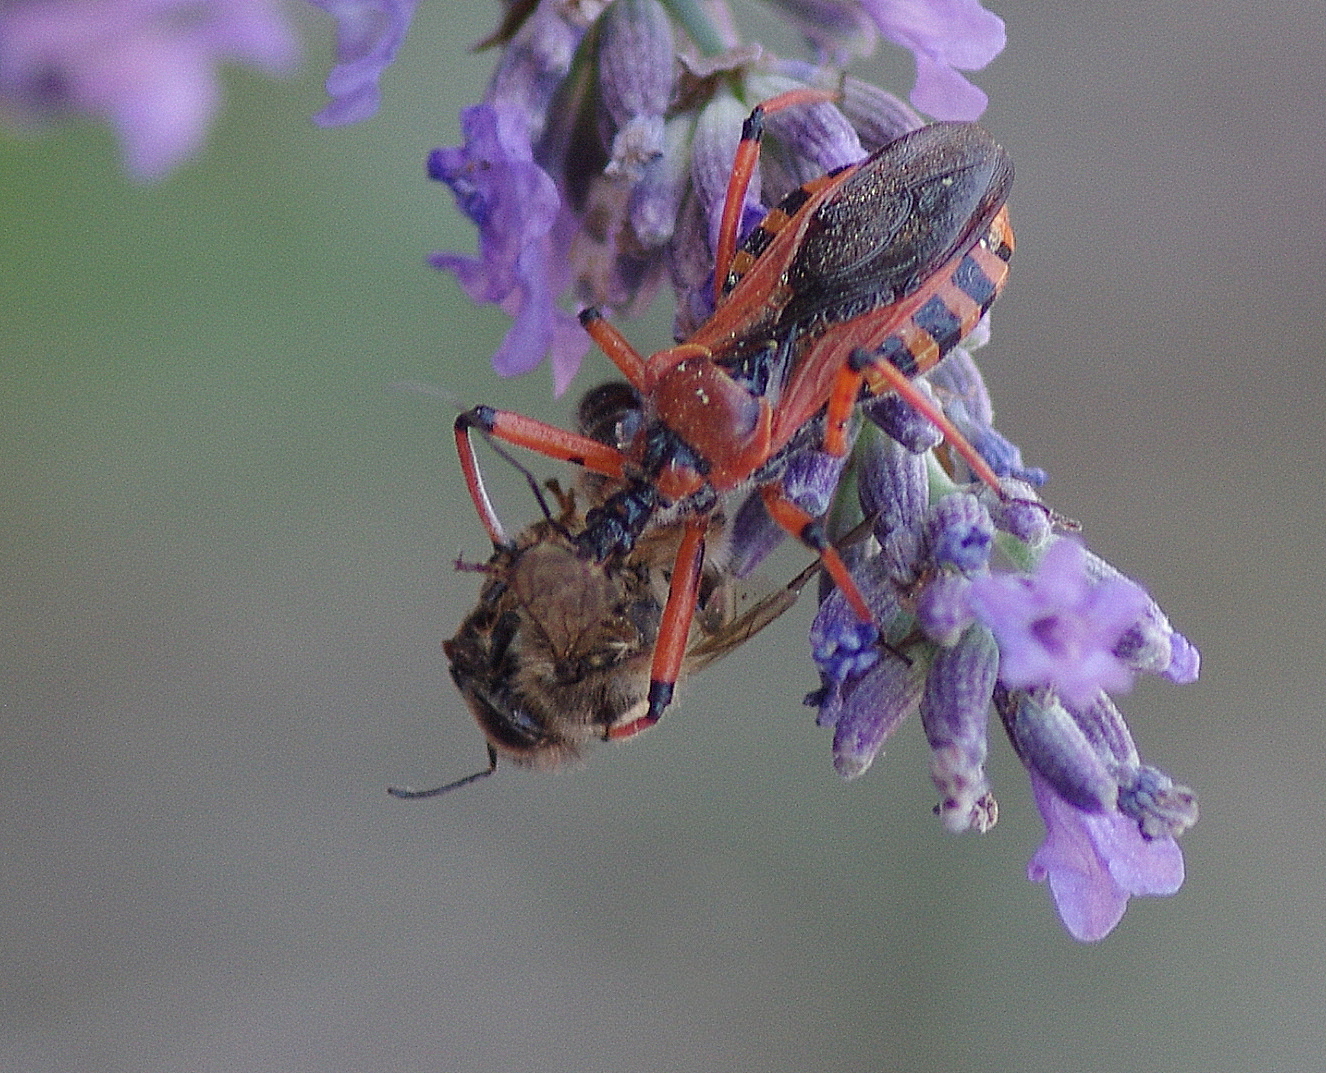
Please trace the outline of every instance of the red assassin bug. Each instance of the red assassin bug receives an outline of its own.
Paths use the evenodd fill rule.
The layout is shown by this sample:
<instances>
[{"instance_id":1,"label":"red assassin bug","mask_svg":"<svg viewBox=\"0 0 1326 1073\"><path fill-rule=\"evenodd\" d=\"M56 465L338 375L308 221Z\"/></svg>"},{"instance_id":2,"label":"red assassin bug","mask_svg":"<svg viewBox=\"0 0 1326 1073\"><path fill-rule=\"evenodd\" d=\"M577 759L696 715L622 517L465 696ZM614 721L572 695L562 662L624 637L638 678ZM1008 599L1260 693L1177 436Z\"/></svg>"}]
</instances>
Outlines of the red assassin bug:
<instances>
[{"instance_id":1,"label":"red assassin bug","mask_svg":"<svg viewBox=\"0 0 1326 1073\"><path fill-rule=\"evenodd\" d=\"M806 89L786 92L755 108L745 123L723 211L715 273L716 310L688 340L644 358L593 308L583 311L580 323L642 398L643 421L629 443L618 447L510 412L479 406L458 416L454 434L468 490L496 547L507 540L485 490L470 434L471 428L622 482L622 487L588 515L575 543L580 555L601 562L626 554L663 511L683 525L652 661L646 713L606 729L605 737L626 738L656 723L670 701L683 662L698 595L708 523L724 494L755 481L771 518L814 550L863 623L871 623L870 610L818 521L783 495L778 478L788 453L820 442L831 453L846 453L848 421L862 396L895 391L935 423L979 478L1003 495L990 466L909 380L927 371L972 330L1003 287L1014 242L1004 205L1013 174L1009 158L981 128L967 123L937 123L906 134L862 160L812 180L788 195L737 248L737 222L756 160L765 113L832 98L830 93Z\"/></svg>"}]
</instances>

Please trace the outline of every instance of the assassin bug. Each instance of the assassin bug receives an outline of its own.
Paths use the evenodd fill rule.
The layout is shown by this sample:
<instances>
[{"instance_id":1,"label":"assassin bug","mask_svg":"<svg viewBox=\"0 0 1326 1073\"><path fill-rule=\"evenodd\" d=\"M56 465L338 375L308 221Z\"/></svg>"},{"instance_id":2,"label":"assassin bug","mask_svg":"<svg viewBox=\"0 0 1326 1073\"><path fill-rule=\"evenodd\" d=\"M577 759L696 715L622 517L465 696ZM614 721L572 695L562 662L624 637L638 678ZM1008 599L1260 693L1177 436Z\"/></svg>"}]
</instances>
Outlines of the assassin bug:
<instances>
[{"instance_id":1,"label":"assassin bug","mask_svg":"<svg viewBox=\"0 0 1326 1073\"><path fill-rule=\"evenodd\" d=\"M638 538L663 517L680 525L681 532L651 663L647 708L641 716L605 728L608 738L628 737L656 723L671 699L683 663L702 578L706 533L724 495L754 482L772 519L813 549L864 625L871 624L870 610L818 521L784 495L778 478L789 452L817 443L837 455L848 451L848 424L861 397L895 391L935 423L976 475L1002 496L999 480L982 457L909 381L930 369L972 330L1003 287L1014 242L1004 204L1012 178L1011 162L979 126L940 122L903 135L859 162L827 173L792 192L737 246L737 222L756 161L766 113L833 97L827 92L805 89L786 92L755 108L745 123L724 205L714 277L716 311L687 340L645 358L592 307L581 314L581 324L642 398L642 421L628 442L615 446L507 411L478 406L457 417L454 436L468 490L496 548L508 542L484 488L471 438L472 429L622 482L619 489L588 514L575 542L578 555L601 564L630 554Z\"/></svg>"},{"instance_id":2,"label":"assassin bug","mask_svg":"<svg viewBox=\"0 0 1326 1073\"><path fill-rule=\"evenodd\" d=\"M488 743L489 767L447 785L423 791L391 788L392 796L410 799L437 796L493 773L500 757L522 766L551 767L578 756L590 739L611 737L614 726L632 724L647 708L651 657L668 593L668 578L684 528L680 522L655 526L642 535L628 554L597 563L578 554L577 539L585 530L585 518L576 501L576 490L591 503L603 503L619 484L584 471L575 491L563 492L556 482L548 482L558 508L553 512L534 478L519 467L535 493L545 516L499 548L478 570L486 576L478 604L444 646L451 674ZM737 648L789 609L819 568L814 562L784 587L739 610L736 579L712 556L701 577L697 610L680 675L692 674ZM628 385L613 380L587 392L578 410L580 431L608 444L639 420L639 395ZM717 511L709 516L708 541L723 539L727 522Z\"/></svg>"}]
</instances>

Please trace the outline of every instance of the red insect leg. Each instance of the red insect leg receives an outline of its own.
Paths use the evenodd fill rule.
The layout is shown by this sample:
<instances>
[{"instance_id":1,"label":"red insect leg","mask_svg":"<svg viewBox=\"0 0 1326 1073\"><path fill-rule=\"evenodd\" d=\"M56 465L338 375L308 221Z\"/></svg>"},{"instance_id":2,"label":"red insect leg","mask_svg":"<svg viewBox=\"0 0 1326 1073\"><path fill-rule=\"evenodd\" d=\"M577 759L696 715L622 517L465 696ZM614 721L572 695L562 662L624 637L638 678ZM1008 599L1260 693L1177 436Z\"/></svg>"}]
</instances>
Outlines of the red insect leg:
<instances>
[{"instance_id":1,"label":"red insect leg","mask_svg":"<svg viewBox=\"0 0 1326 1073\"><path fill-rule=\"evenodd\" d=\"M676 556L668 595L654 649L646 713L628 723L612 726L607 733L608 739L619 739L632 736L654 725L670 703L686 652L691 627L699 596L699 589L704 557L704 538L710 519L704 515L691 515L685 521L685 528Z\"/></svg>"},{"instance_id":2,"label":"red insect leg","mask_svg":"<svg viewBox=\"0 0 1326 1073\"><path fill-rule=\"evenodd\" d=\"M989 487L1003 500L1005 495L1001 482L986 460L934 402L917 389L916 385L886 359L858 351L843 369L842 377L851 377L854 383L859 385L862 374L873 394L881 394L891 389L942 432L946 441L968 464L977 478ZM864 366L864 372L852 372Z\"/></svg>"},{"instance_id":3,"label":"red insect leg","mask_svg":"<svg viewBox=\"0 0 1326 1073\"><path fill-rule=\"evenodd\" d=\"M744 123L723 207L718 235L713 286L713 295L716 305L722 296L722 284L726 278L736 252L741 212L758 157L764 116L793 106L833 101L839 96L836 92L808 87L802 87L778 94L756 106Z\"/></svg>"},{"instance_id":4,"label":"red insect leg","mask_svg":"<svg viewBox=\"0 0 1326 1073\"><path fill-rule=\"evenodd\" d=\"M505 442L532 450L545 456L583 466L593 472L619 479L624 476L625 458L616 449L591 438L564 430L515 413L479 406L457 416L454 426L454 435L463 475L470 495L482 522L495 545L506 546L509 542L485 488L470 434L471 428L476 428Z\"/></svg>"},{"instance_id":5,"label":"red insect leg","mask_svg":"<svg viewBox=\"0 0 1326 1073\"><path fill-rule=\"evenodd\" d=\"M825 534L820 520L788 499L777 481L761 486L762 499L770 517L786 531L819 554L822 564L844 596L861 622L868 623L873 622L873 615L844 562Z\"/></svg>"}]
</instances>

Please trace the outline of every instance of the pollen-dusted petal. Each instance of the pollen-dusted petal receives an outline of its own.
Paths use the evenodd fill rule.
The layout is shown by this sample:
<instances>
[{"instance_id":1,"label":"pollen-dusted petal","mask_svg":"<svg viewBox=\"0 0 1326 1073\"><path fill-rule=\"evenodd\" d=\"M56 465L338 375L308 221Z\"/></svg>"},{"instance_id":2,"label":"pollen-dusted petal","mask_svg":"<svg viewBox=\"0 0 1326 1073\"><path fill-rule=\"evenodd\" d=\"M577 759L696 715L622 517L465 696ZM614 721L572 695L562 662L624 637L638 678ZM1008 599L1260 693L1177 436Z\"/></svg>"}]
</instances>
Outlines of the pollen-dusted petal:
<instances>
[{"instance_id":1,"label":"pollen-dusted petal","mask_svg":"<svg viewBox=\"0 0 1326 1073\"><path fill-rule=\"evenodd\" d=\"M969 575L985 571L988 565L994 537L994 527L988 511L976 496L966 492L956 492L939 499L930 509L927 521L928 542L932 559L937 566L956 570Z\"/></svg>"},{"instance_id":2,"label":"pollen-dusted petal","mask_svg":"<svg viewBox=\"0 0 1326 1073\"><path fill-rule=\"evenodd\" d=\"M984 764L987 752L988 712L997 676L998 650L991 633L979 625L970 627L953 648L941 648L934 656L920 704L920 716L932 751L931 776L940 794L939 815L948 829L957 832L974 827L985 831L995 819Z\"/></svg>"},{"instance_id":3,"label":"pollen-dusted petal","mask_svg":"<svg viewBox=\"0 0 1326 1073\"><path fill-rule=\"evenodd\" d=\"M1064 801L1083 811L1098 812L1115 810L1119 784L1108 766L1068 711L1051 695L1038 699L1024 692L996 689L995 702L1009 736L1024 765L1044 778Z\"/></svg>"},{"instance_id":4,"label":"pollen-dusted petal","mask_svg":"<svg viewBox=\"0 0 1326 1073\"><path fill-rule=\"evenodd\" d=\"M895 656L886 655L859 680L845 686L842 707L835 723L833 753L835 770L845 779L856 779L872 765L888 736L918 704L924 681L917 665L910 665Z\"/></svg>"}]
</instances>

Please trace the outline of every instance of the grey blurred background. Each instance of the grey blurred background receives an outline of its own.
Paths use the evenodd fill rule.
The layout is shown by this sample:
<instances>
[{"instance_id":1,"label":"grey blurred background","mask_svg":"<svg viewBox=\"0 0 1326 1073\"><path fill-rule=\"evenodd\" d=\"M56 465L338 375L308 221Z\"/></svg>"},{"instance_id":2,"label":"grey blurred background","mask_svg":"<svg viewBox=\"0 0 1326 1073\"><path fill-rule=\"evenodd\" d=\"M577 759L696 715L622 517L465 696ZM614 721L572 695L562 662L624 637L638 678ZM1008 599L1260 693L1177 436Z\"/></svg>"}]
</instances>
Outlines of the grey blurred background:
<instances>
[{"instance_id":1,"label":"grey blurred background","mask_svg":"<svg viewBox=\"0 0 1326 1073\"><path fill-rule=\"evenodd\" d=\"M1317 0L999 3L1010 46L978 80L993 100L984 121L1015 157L1018 253L983 361L1005 431L1051 474L1050 501L1082 522L1092 547L1148 586L1206 657L1198 685L1144 681L1124 703L1144 754L1201 793L1203 819L1184 841L1190 878L1175 898L1135 900L1117 932L1093 948L1072 942L1024 868L1043 831L1019 767L1002 740L992 750L1002 820L987 836L949 837L935 821L920 727L907 725L866 778L844 785L801 697L815 682L804 657L805 607L705 675L654 732L557 776L508 771L453 798L408 804L388 799L387 783L431 784L479 768L484 754L437 647L473 601L477 581L450 564L486 551L454 463L446 404L386 387L410 379L561 422L607 363L591 364L566 399L552 400L547 374L500 383L486 364L505 324L421 263L430 248L473 249L473 233L422 170L427 149L457 141L456 110L480 91L492 58L462 50L491 27L487 5L425 4L371 124L325 133L307 122L321 104L321 40L301 81L277 85L240 73L205 157L155 189L129 187L107 134L77 128L37 142L1 140L0 486L0 1069L22 1073L825 1070L1047 1073L1320 1071L1326 1051L1326 839L1321 461L1326 390L1326 11ZM911 61L901 53L859 69L905 91ZM667 337L663 313L630 328L643 347ZM504 484L508 516L533 516L518 487ZM774 584L804 560L794 556L766 572Z\"/></svg>"}]
</instances>

